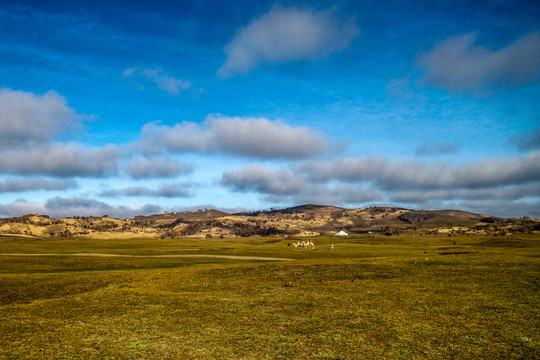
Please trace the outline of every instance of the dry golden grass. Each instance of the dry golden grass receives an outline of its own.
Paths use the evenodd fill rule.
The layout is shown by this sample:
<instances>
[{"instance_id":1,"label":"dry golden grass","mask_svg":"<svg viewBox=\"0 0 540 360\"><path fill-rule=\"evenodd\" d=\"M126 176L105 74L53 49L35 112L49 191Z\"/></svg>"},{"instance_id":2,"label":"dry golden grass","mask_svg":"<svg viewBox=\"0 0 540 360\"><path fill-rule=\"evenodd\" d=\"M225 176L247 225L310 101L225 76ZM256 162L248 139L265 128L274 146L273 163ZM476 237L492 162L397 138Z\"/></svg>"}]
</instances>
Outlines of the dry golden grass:
<instances>
[{"instance_id":1,"label":"dry golden grass","mask_svg":"<svg viewBox=\"0 0 540 360\"><path fill-rule=\"evenodd\" d=\"M102 253L147 256L129 257L40 256L34 257L0 256L0 358L5 359L485 359L536 359L540 356L539 291L540 250L538 234L500 237L474 235L446 236L418 236L408 235L387 237L370 235L347 238L315 238L316 251L287 247L288 239L164 240L152 239L111 240L95 239L58 239L36 240L3 238L0 242L0 253ZM201 258L162 258L149 256L165 254L214 254L294 258L289 262Z\"/></svg>"}]
</instances>

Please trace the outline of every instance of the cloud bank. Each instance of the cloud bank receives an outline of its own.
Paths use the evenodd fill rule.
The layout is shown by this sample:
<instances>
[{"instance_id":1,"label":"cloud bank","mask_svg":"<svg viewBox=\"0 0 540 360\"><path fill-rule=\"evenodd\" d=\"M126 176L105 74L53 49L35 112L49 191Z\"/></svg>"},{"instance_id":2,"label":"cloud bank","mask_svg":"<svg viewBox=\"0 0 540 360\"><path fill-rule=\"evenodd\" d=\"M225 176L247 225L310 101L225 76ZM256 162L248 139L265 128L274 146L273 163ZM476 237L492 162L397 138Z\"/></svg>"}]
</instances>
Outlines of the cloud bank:
<instances>
[{"instance_id":1,"label":"cloud bank","mask_svg":"<svg viewBox=\"0 0 540 360\"><path fill-rule=\"evenodd\" d=\"M115 206L95 200L81 197L73 197L69 198L63 197L55 197L48 200L44 203L32 203L22 200L18 200L5 205L0 205L0 216L19 216L27 214L46 214L52 217L59 218L64 218L70 216L97 216L108 215L112 217L123 218L131 218L140 215L148 215L157 213L161 213L165 210L160 206L149 204L142 206Z\"/></svg>"},{"instance_id":2,"label":"cloud bank","mask_svg":"<svg viewBox=\"0 0 540 360\"><path fill-rule=\"evenodd\" d=\"M225 186L239 192L255 192L264 195L266 200L270 202L287 203L311 203L336 204L351 204L372 201L381 199L381 195L376 191L346 184L333 185L310 181L310 179L303 174L287 169L271 169L258 165L245 167L241 169L225 171L220 182Z\"/></svg>"},{"instance_id":3,"label":"cloud bank","mask_svg":"<svg viewBox=\"0 0 540 360\"><path fill-rule=\"evenodd\" d=\"M383 157L368 156L359 158L337 159L331 161L309 160L289 169L284 168L272 169L258 165L250 166L235 170L224 171L221 181L223 185L239 192L260 194L263 199L269 202L296 203L308 202L360 206L375 202L389 204L400 204L406 207L425 208L425 207L442 208L454 207L472 210L482 209L484 213L503 216L518 216L527 215L540 216L540 207L531 213L532 204L540 204L540 152L534 152L521 157L510 157L502 159L490 159L457 165L442 163L427 164L419 161L401 160L392 161ZM499 206L504 203L504 209L520 209L516 204L523 204L522 210L512 213L503 211Z\"/></svg>"},{"instance_id":4,"label":"cloud bank","mask_svg":"<svg viewBox=\"0 0 540 360\"><path fill-rule=\"evenodd\" d=\"M225 64L217 71L220 77L225 78L235 75L245 74L265 63L282 63L300 60L312 60L323 57L347 47L360 34L352 18L341 19L331 10L316 11L311 9L273 7L267 14L253 20L246 26L238 30L231 42L225 46L227 57Z\"/></svg>"},{"instance_id":5,"label":"cloud bank","mask_svg":"<svg viewBox=\"0 0 540 360\"><path fill-rule=\"evenodd\" d=\"M421 162L405 160L393 161L383 157L368 156L364 157L343 159L330 162L312 161L303 164L302 170L313 179L320 181L338 180L351 182L360 181L369 181L381 188L390 190L398 188L403 189L432 189L443 188L447 189L464 188L477 188L495 186L523 184L540 180L540 152L534 152L522 157L510 157L503 159L486 159L477 162L458 165L450 165L446 163L437 163L429 165Z\"/></svg>"}]
</instances>

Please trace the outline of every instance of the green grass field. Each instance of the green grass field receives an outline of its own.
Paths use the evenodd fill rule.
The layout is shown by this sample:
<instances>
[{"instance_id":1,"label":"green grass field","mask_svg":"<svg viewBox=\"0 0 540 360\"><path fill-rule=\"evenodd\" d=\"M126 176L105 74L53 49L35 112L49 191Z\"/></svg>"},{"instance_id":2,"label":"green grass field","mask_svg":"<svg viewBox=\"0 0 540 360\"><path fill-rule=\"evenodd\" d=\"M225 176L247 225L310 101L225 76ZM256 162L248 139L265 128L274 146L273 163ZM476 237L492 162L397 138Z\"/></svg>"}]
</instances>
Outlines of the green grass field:
<instances>
[{"instance_id":1,"label":"green grass field","mask_svg":"<svg viewBox=\"0 0 540 360\"><path fill-rule=\"evenodd\" d=\"M388 237L368 234L349 238L315 238L316 251L287 247L291 239L264 238L213 240L165 240L153 239L117 240L0 238L0 253L59 254L54 256L24 256L0 255L0 359L536 359L540 358L540 235L486 236L475 235L437 236L406 234ZM198 257L159 257L155 256L190 254L285 258L293 261ZM135 255L140 257L110 257L68 256L80 253Z\"/></svg>"}]
</instances>

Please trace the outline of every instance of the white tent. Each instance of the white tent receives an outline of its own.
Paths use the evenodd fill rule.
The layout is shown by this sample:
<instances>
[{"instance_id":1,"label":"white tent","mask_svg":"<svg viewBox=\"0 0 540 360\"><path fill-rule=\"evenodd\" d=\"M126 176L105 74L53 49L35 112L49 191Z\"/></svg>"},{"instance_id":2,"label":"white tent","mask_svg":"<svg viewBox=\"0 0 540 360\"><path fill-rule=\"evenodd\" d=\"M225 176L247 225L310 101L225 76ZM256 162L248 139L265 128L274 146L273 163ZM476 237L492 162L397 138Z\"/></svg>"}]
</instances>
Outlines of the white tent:
<instances>
[{"instance_id":1,"label":"white tent","mask_svg":"<svg viewBox=\"0 0 540 360\"><path fill-rule=\"evenodd\" d=\"M342 230L340 231L333 236L348 236L349 234Z\"/></svg>"}]
</instances>

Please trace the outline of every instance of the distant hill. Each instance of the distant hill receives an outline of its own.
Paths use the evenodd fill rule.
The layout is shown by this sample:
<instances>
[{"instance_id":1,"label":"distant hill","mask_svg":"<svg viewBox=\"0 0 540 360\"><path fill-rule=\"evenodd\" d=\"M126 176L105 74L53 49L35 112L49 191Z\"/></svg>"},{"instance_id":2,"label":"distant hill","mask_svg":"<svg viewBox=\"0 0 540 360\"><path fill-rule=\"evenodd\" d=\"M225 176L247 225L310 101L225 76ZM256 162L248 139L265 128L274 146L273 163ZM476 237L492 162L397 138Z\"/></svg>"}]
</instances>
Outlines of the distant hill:
<instances>
[{"instance_id":1,"label":"distant hill","mask_svg":"<svg viewBox=\"0 0 540 360\"><path fill-rule=\"evenodd\" d=\"M324 205L308 204L303 205L281 209L273 209L269 210L239 213L233 215L239 215L256 216L262 214L292 214L305 213L328 212L344 210L344 208L337 207L333 206Z\"/></svg>"},{"instance_id":2,"label":"distant hill","mask_svg":"<svg viewBox=\"0 0 540 360\"><path fill-rule=\"evenodd\" d=\"M182 212L161 214L157 214L146 216L141 215L135 217L135 220L144 221L160 221L158 220L167 221L173 220L194 221L201 221L220 217L225 216L230 214L214 209L208 210L201 210L193 212Z\"/></svg>"},{"instance_id":3,"label":"distant hill","mask_svg":"<svg viewBox=\"0 0 540 360\"><path fill-rule=\"evenodd\" d=\"M34 215L0 219L0 235L35 237L59 236L68 237L76 236L110 238L173 237L194 237L199 238L249 236L307 236L332 235L343 229L351 235L366 233L382 233L388 235L398 234L404 231L410 231L452 234L466 232L472 233L503 234L511 232L525 232L540 231L540 220L530 218L508 219L456 210L413 210L396 207L372 207L364 209L348 209L339 207L313 204L306 204L289 208L231 214L213 209L196 211L137 216L132 219L118 219L107 217L77 217L62 219L53 219L46 216Z\"/></svg>"}]
</instances>

